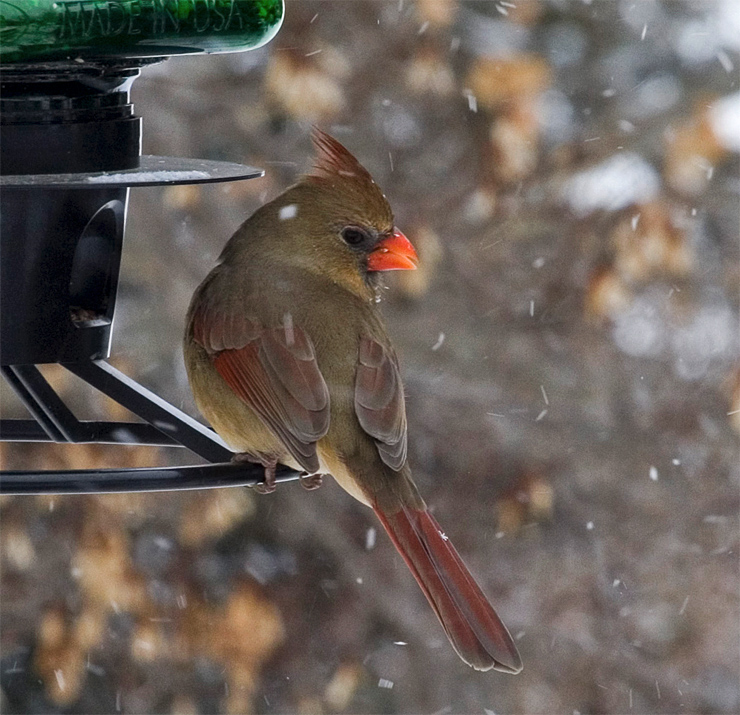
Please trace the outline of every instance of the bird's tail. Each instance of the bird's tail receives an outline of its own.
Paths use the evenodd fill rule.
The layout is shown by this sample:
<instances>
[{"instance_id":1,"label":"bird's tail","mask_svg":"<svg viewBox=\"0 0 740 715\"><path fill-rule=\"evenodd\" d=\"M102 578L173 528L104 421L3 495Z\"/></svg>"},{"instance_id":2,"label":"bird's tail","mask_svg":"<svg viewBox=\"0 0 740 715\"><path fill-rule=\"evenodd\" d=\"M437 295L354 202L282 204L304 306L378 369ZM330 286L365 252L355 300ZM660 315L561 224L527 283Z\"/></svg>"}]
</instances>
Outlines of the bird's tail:
<instances>
[{"instance_id":1,"label":"bird's tail","mask_svg":"<svg viewBox=\"0 0 740 715\"><path fill-rule=\"evenodd\" d=\"M437 615L451 643L462 660L477 670L485 671L491 669L509 673L517 673L523 668L517 649L507 629L500 619L437 522L426 509L420 510L403 506L393 514L385 513L376 507L375 512L395 545L412 572Z\"/></svg>"}]
</instances>

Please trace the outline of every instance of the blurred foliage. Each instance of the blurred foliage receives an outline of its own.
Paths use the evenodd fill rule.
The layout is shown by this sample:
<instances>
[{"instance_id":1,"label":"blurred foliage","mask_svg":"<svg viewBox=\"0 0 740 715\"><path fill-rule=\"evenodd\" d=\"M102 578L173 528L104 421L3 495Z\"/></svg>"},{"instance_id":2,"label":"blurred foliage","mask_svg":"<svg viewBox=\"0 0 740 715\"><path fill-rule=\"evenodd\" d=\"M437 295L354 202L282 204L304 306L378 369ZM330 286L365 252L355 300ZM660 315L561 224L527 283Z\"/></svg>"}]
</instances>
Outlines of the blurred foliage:
<instances>
[{"instance_id":1,"label":"blurred foliage","mask_svg":"<svg viewBox=\"0 0 740 715\"><path fill-rule=\"evenodd\" d=\"M154 713L487 712L734 713L740 710L737 583L740 387L737 287L740 283L740 11L735 0L288 1L285 25L271 46L249 54L175 59L146 69L133 88L147 152L242 161L267 168L265 179L218 186L138 190L132 195L114 344L119 367L195 415L180 355L182 324L189 297L239 223L311 165L310 123L331 131L367 165L397 210L397 222L418 246L423 268L414 274L391 276L384 309L402 360L408 396L411 458L420 487L517 639L526 668L519 677L472 672L458 661L412 579L367 512L331 483L312 495L287 485L268 498L237 491L107 497L14 498L2 500L2 681L4 712ZM6 466L59 468L184 462L188 456L172 450L3 445ZM81 413L122 417L74 385L57 385ZM3 415L22 416L20 408L3 392Z\"/></svg>"}]
</instances>

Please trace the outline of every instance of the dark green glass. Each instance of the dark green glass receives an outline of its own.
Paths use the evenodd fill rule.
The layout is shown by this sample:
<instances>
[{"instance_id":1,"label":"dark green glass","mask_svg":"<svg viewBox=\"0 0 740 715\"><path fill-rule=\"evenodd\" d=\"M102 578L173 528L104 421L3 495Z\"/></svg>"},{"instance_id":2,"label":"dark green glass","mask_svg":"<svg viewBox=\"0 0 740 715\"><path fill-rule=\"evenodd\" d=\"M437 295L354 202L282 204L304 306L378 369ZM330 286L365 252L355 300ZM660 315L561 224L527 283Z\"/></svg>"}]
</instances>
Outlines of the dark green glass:
<instances>
[{"instance_id":1,"label":"dark green glass","mask_svg":"<svg viewBox=\"0 0 740 715\"><path fill-rule=\"evenodd\" d=\"M110 57L129 57L142 58L172 55L242 51L259 47L274 37L282 22L284 11L283 0L0 0L0 61L4 63L31 62L58 60L85 60Z\"/></svg>"}]
</instances>

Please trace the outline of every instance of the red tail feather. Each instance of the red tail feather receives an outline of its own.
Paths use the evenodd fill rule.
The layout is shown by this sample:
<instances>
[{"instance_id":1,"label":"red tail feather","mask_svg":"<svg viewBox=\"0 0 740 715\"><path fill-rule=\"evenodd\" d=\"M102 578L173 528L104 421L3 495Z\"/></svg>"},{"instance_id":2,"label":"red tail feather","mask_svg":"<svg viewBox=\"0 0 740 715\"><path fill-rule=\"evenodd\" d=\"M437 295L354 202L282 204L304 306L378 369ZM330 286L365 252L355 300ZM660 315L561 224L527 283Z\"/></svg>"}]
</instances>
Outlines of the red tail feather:
<instances>
[{"instance_id":1,"label":"red tail feather","mask_svg":"<svg viewBox=\"0 0 740 715\"><path fill-rule=\"evenodd\" d=\"M429 512L402 507L398 512L388 515L376 508L375 512L415 577L436 613L454 648L464 661L477 670L485 671L492 668L503 672L518 673L522 667L520 657L508 631L484 595L453 546Z\"/></svg>"}]
</instances>

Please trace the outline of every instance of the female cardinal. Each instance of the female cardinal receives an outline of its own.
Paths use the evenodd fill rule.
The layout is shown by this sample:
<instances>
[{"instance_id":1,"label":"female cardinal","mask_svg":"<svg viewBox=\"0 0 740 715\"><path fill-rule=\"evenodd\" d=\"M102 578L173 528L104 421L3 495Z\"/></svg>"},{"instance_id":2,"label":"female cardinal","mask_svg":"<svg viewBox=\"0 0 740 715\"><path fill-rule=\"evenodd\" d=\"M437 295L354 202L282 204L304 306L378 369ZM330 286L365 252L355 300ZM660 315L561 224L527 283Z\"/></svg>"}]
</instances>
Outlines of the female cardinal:
<instances>
[{"instance_id":1,"label":"female cardinal","mask_svg":"<svg viewBox=\"0 0 740 715\"><path fill-rule=\"evenodd\" d=\"M312 475L331 474L347 492L374 510L431 604L459 657L475 669L517 673L522 669L518 652L507 630L418 493L407 460L407 422L399 364L376 305L379 271L415 269L418 259L411 243L395 226L390 205L370 175L339 141L316 129L314 139L318 157L313 171L250 217L226 244L218 263L195 292L188 313L184 352L190 384L200 411L240 458L262 463L265 468L265 490L274 489L275 465L279 462Z\"/></svg>"}]
</instances>

